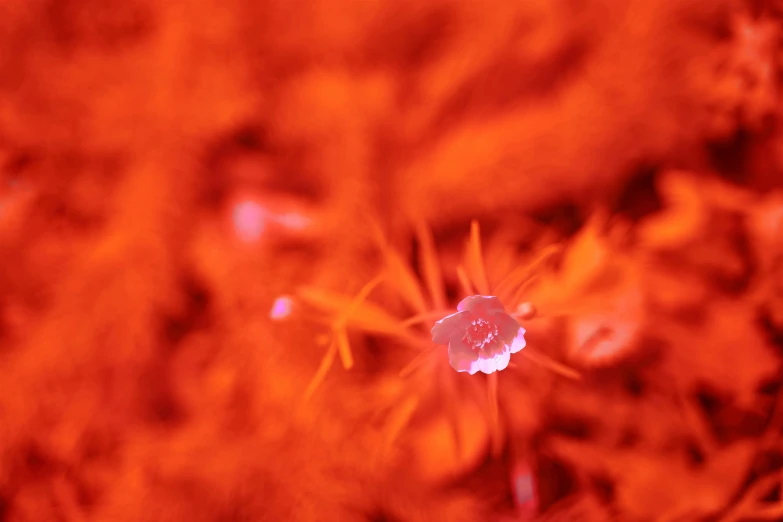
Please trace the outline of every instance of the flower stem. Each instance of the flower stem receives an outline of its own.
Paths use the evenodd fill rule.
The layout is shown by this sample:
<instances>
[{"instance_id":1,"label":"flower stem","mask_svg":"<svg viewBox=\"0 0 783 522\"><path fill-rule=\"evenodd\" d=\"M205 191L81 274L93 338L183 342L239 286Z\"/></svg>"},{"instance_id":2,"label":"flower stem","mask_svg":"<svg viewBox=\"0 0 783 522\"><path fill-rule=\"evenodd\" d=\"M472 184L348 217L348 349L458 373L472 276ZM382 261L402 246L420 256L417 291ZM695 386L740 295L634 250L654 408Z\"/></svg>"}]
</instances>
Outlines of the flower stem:
<instances>
[{"instance_id":1,"label":"flower stem","mask_svg":"<svg viewBox=\"0 0 783 522\"><path fill-rule=\"evenodd\" d=\"M492 453L495 457L499 456L502 450L502 441L499 414L498 387L498 373L494 372L488 375L487 384L488 382L488 399L490 419L490 425L492 445Z\"/></svg>"}]
</instances>

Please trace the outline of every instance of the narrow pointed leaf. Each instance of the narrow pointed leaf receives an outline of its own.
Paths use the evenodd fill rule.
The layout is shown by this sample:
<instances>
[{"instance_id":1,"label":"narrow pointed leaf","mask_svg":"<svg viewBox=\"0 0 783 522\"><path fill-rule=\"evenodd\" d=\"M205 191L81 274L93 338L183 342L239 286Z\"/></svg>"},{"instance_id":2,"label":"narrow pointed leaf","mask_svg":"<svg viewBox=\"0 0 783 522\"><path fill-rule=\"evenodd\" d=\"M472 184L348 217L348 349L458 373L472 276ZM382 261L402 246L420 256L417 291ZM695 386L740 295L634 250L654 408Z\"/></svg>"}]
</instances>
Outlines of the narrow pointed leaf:
<instances>
[{"instance_id":1,"label":"narrow pointed leaf","mask_svg":"<svg viewBox=\"0 0 783 522\"><path fill-rule=\"evenodd\" d=\"M346 330L343 328L338 328L335 332L335 337L337 345L337 350L344 368L349 369L353 366L354 362Z\"/></svg>"},{"instance_id":2,"label":"narrow pointed leaf","mask_svg":"<svg viewBox=\"0 0 783 522\"><path fill-rule=\"evenodd\" d=\"M524 282L517 290L513 297L508 301L510 306L515 309L523 300L524 295L527 290L539 279L539 275L533 275Z\"/></svg>"},{"instance_id":3,"label":"narrow pointed leaf","mask_svg":"<svg viewBox=\"0 0 783 522\"><path fill-rule=\"evenodd\" d=\"M466 296L475 295L475 291L465 270L462 266L457 266L456 270L457 272L458 279L463 291Z\"/></svg>"},{"instance_id":4,"label":"narrow pointed leaf","mask_svg":"<svg viewBox=\"0 0 783 522\"><path fill-rule=\"evenodd\" d=\"M561 246L557 244L553 244L543 248L530 262L517 267L500 282L493 293L502 299L501 295L507 297L520 287L519 286L524 284L531 278L533 271L537 269L542 263L553 255L561 250Z\"/></svg>"},{"instance_id":5,"label":"narrow pointed leaf","mask_svg":"<svg viewBox=\"0 0 783 522\"><path fill-rule=\"evenodd\" d=\"M554 360L543 354L527 349L529 350L522 350L520 353L536 364L548 369L554 373L573 380L581 380L581 376L577 371Z\"/></svg>"},{"instance_id":6,"label":"narrow pointed leaf","mask_svg":"<svg viewBox=\"0 0 783 522\"><path fill-rule=\"evenodd\" d=\"M419 222L416 227L417 236L420 248L419 255L419 261L431 300L434 308L439 309L443 309L447 307L447 302L443 279L439 260L431 232L423 222Z\"/></svg>"},{"instance_id":7,"label":"narrow pointed leaf","mask_svg":"<svg viewBox=\"0 0 783 522\"><path fill-rule=\"evenodd\" d=\"M418 397L412 396L405 400L402 404L393 411L384 430L382 450L384 455L388 455L389 452L401 433L409 423L418 407L419 402Z\"/></svg>"},{"instance_id":8,"label":"narrow pointed leaf","mask_svg":"<svg viewBox=\"0 0 783 522\"><path fill-rule=\"evenodd\" d=\"M337 351L337 345L335 340L333 340L323 358L314 376L311 380L306 389L303 398L303 402L307 402L312 396L323 381L334 362Z\"/></svg>"},{"instance_id":9,"label":"narrow pointed leaf","mask_svg":"<svg viewBox=\"0 0 783 522\"><path fill-rule=\"evenodd\" d=\"M341 315L345 318L350 317L365 301L373 289L379 285L383 281L383 276L379 275L362 287L350 304Z\"/></svg>"},{"instance_id":10,"label":"narrow pointed leaf","mask_svg":"<svg viewBox=\"0 0 783 522\"><path fill-rule=\"evenodd\" d=\"M442 310L436 310L416 315L404 320L401 325L406 328L414 325L431 322L433 323L455 312L454 311L444 309Z\"/></svg>"},{"instance_id":11,"label":"narrow pointed leaf","mask_svg":"<svg viewBox=\"0 0 783 522\"><path fill-rule=\"evenodd\" d=\"M380 307L366 301L355 304L354 298L337 293L313 287L301 287L298 293L299 298L311 305L337 317L343 317L343 321L346 326L377 333L396 334L404 334L404 329L401 325L399 320ZM351 313L346 318L344 312L351 307Z\"/></svg>"},{"instance_id":12,"label":"narrow pointed leaf","mask_svg":"<svg viewBox=\"0 0 783 522\"><path fill-rule=\"evenodd\" d=\"M387 249L384 253L391 282L400 296L411 309L421 314L427 310L427 306L423 291L417 278L410 268L403 260L397 252L391 249Z\"/></svg>"},{"instance_id":13,"label":"narrow pointed leaf","mask_svg":"<svg viewBox=\"0 0 783 522\"><path fill-rule=\"evenodd\" d=\"M415 356L399 373L400 378L405 378L409 376L417 370L432 357L433 353L434 352L425 350Z\"/></svg>"},{"instance_id":14,"label":"narrow pointed leaf","mask_svg":"<svg viewBox=\"0 0 783 522\"><path fill-rule=\"evenodd\" d=\"M372 234L376 244L383 255L390 282L403 300L409 306L416 312L421 313L427 309L426 301L420 284L416 276L409 265L403 259L397 251L389 244L383 231L378 223L373 221L371 224Z\"/></svg>"},{"instance_id":15,"label":"narrow pointed leaf","mask_svg":"<svg viewBox=\"0 0 783 522\"><path fill-rule=\"evenodd\" d=\"M481 295L490 295L490 290L485 267L481 245L480 230L478 221L474 220L471 223L470 237L468 247L466 265L468 273L475 288Z\"/></svg>"}]
</instances>

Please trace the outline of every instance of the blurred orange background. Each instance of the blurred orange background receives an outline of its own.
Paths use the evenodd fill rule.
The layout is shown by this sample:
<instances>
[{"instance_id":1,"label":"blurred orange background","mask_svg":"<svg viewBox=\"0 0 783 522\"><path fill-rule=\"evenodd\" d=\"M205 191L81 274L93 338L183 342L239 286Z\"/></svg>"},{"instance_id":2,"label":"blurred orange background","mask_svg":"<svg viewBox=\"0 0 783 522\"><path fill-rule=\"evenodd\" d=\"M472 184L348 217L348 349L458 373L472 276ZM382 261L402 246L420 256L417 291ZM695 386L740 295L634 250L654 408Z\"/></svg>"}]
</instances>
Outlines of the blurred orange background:
<instances>
[{"instance_id":1,"label":"blurred orange background","mask_svg":"<svg viewBox=\"0 0 783 522\"><path fill-rule=\"evenodd\" d=\"M0 522L523 521L735 522L783 519L783 103L783 3L771 0L562 0L490 3L449 0L228 0L180 1L0 0ZM432 343L430 328L472 294L495 295L526 331L527 345L502 372L469 374L452 369L447 347Z\"/></svg>"}]
</instances>

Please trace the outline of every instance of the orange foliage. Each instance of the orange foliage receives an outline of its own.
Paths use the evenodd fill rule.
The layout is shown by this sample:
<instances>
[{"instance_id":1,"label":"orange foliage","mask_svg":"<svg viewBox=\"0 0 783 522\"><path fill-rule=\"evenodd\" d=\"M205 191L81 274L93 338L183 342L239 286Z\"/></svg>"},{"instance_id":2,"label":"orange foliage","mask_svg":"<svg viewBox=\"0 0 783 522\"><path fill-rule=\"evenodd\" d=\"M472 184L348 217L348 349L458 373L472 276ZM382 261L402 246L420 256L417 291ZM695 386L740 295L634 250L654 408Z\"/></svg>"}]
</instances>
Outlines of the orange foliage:
<instances>
[{"instance_id":1,"label":"orange foliage","mask_svg":"<svg viewBox=\"0 0 783 522\"><path fill-rule=\"evenodd\" d=\"M389 0L211 0L199 1L0 0L0 522L329 521L747 521L783 519L783 84L783 6L774 0L552 0L489 2ZM526 345L501 372L473 375L453 371L445 347L432 343L431 328L473 293L495 295L525 330Z\"/></svg>"}]
</instances>

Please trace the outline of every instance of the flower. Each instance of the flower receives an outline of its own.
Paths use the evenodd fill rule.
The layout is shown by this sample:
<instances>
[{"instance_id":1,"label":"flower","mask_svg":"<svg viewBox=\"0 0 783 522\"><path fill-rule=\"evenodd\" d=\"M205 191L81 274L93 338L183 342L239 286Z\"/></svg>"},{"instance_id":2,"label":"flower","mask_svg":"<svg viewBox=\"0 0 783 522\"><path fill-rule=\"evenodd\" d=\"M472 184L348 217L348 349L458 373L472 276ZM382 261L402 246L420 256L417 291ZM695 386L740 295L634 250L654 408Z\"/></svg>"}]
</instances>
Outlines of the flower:
<instances>
[{"instance_id":1,"label":"flower","mask_svg":"<svg viewBox=\"0 0 783 522\"><path fill-rule=\"evenodd\" d=\"M511 354L520 351L526 344L524 337L525 331L512 316L507 313L499 299L493 296L473 295L462 300L457 307L458 312L439 320L431 330L433 342L448 345L450 365L458 372L468 372L471 376L479 371L488 374L505 369L509 363Z\"/></svg>"}]
</instances>

